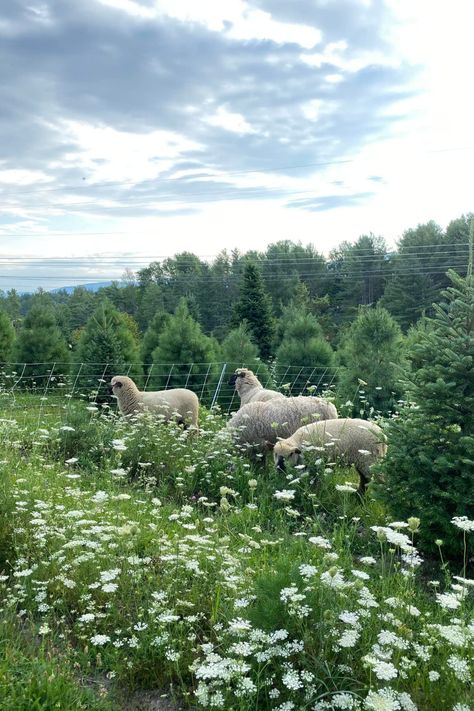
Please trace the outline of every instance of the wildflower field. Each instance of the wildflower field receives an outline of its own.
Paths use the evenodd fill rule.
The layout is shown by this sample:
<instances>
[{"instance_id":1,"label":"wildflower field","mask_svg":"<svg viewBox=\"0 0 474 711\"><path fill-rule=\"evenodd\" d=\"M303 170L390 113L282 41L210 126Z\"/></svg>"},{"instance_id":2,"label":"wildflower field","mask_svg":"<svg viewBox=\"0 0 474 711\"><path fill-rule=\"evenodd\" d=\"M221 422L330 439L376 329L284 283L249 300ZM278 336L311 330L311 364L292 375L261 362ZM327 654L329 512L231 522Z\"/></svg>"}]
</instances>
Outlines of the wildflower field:
<instances>
[{"instance_id":1,"label":"wildflower field","mask_svg":"<svg viewBox=\"0 0 474 711\"><path fill-rule=\"evenodd\" d=\"M317 461L307 470L296 467L283 475L262 458L249 459L218 433L226 424L219 412L202 411L200 435L143 417L127 422L111 408L70 400L63 408L49 411L47 401L38 408L38 396L21 394L13 411L3 399L0 414L0 585L2 625L0 664L0 709L126 709L143 689L154 693L154 708L297 711L350 710L395 711L430 710L467 711L474 708L474 616L467 550L474 523L464 518L453 519L452 538L459 541L460 559L455 563L443 559L443 541L439 541L439 559L421 560L416 538L424 520L392 521L388 516L373 484L363 502L356 494L357 473Z\"/></svg>"}]
</instances>

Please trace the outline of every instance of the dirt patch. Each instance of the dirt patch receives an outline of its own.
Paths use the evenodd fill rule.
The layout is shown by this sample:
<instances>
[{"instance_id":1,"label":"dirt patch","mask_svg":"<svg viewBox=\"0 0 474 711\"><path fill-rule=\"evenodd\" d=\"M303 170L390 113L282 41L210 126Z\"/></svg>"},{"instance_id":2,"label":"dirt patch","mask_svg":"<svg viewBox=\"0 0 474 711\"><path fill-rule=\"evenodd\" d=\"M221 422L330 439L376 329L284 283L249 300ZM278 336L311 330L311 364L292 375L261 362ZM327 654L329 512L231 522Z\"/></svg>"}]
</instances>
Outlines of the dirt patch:
<instances>
[{"instance_id":1,"label":"dirt patch","mask_svg":"<svg viewBox=\"0 0 474 711\"><path fill-rule=\"evenodd\" d=\"M154 690L141 690L134 693L126 699L121 699L120 707L124 711L179 711L182 707L172 701L162 692Z\"/></svg>"}]
</instances>

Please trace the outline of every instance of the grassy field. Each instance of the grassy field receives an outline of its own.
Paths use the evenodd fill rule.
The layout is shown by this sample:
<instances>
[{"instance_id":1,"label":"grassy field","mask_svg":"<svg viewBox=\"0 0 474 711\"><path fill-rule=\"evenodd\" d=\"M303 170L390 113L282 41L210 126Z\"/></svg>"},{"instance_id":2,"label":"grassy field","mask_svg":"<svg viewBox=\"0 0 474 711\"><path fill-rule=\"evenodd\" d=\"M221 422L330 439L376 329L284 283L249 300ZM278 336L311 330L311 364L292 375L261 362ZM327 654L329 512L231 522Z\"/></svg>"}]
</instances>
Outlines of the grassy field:
<instances>
[{"instance_id":1,"label":"grassy field","mask_svg":"<svg viewBox=\"0 0 474 711\"><path fill-rule=\"evenodd\" d=\"M422 560L415 548L419 520L390 522L372 487L362 503L354 492L356 473L320 461L307 470L294 469L285 477L263 460L249 460L218 434L225 422L218 413L203 412L200 436L144 418L126 423L107 408L91 406L84 402L19 394L14 401L0 397L1 452L0 457L0 585L1 603L0 710L169 708L173 700L180 708L277 711L342 709L467 711L474 708L472 685L474 638L472 586L464 567ZM465 532L452 525L462 551Z\"/></svg>"}]
</instances>

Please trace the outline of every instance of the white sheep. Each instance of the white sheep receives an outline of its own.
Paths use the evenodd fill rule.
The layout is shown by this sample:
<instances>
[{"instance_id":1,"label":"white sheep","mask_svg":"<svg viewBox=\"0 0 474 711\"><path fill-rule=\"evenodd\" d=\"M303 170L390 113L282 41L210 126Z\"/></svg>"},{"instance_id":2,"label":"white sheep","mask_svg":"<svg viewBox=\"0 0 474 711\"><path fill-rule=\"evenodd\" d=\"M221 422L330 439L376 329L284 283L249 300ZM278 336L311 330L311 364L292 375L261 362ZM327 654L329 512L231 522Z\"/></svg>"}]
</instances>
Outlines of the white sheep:
<instances>
[{"instance_id":1,"label":"white sheep","mask_svg":"<svg viewBox=\"0 0 474 711\"><path fill-rule=\"evenodd\" d=\"M245 368L239 368L234 372L229 380L229 385L234 386L240 398L241 407L251 402L260 401L268 401L277 398L282 398L285 396L276 390L265 389L252 370Z\"/></svg>"},{"instance_id":2,"label":"white sheep","mask_svg":"<svg viewBox=\"0 0 474 711\"><path fill-rule=\"evenodd\" d=\"M334 405L326 400L315 397L298 396L277 398L264 402L257 401L246 404L233 414L227 425L227 430L238 444L245 445L263 451L273 447L279 437L285 438L290 436L303 424L319 419L337 418L337 411Z\"/></svg>"},{"instance_id":3,"label":"white sheep","mask_svg":"<svg viewBox=\"0 0 474 711\"><path fill-rule=\"evenodd\" d=\"M384 457L387 451L386 438L381 428L374 423L362 419L340 418L317 422L301 427L291 436L276 443L273 452L276 467L284 471L286 461L290 461L294 465L299 464L302 453L307 462L310 455L325 460L335 461L339 460L347 465L354 465L360 477L358 493L363 494L371 477L370 469L373 464Z\"/></svg>"},{"instance_id":4,"label":"white sheep","mask_svg":"<svg viewBox=\"0 0 474 711\"><path fill-rule=\"evenodd\" d=\"M161 415L166 422L173 419L180 423L198 428L199 402L197 395L190 390L181 388L151 392L144 392L139 390L133 380L127 376L114 376L111 381L112 392L117 398L119 409L124 416L146 411Z\"/></svg>"}]
</instances>

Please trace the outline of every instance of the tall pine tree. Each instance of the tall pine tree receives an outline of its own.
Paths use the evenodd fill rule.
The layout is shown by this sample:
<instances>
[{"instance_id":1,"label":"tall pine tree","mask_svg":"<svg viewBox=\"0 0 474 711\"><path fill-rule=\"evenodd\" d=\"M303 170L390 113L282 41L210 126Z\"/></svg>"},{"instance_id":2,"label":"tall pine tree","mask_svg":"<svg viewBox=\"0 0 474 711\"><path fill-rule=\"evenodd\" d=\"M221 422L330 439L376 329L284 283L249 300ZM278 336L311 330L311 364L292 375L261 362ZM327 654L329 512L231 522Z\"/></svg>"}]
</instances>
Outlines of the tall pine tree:
<instances>
[{"instance_id":1,"label":"tall pine tree","mask_svg":"<svg viewBox=\"0 0 474 711\"><path fill-rule=\"evenodd\" d=\"M56 375L67 373L69 369L69 350L65 339L59 327L52 307L40 300L31 307L25 318L17 340L16 351L16 362L26 364L24 374L32 383L36 377L36 383L41 385L53 367Z\"/></svg>"},{"instance_id":2,"label":"tall pine tree","mask_svg":"<svg viewBox=\"0 0 474 711\"><path fill-rule=\"evenodd\" d=\"M270 299L264 288L262 277L258 268L254 263L248 262L245 267L240 288L240 297L234 309L234 326L245 320L252 335L252 338L258 347L262 358L266 360L271 356L274 331L274 325Z\"/></svg>"},{"instance_id":3,"label":"tall pine tree","mask_svg":"<svg viewBox=\"0 0 474 711\"><path fill-rule=\"evenodd\" d=\"M3 364L7 364L12 358L14 341L15 337L15 332L11 322L11 318L2 310L0 312L0 366L3 370Z\"/></svg>"},{"instance_id":4,"label":"tall pine tree","mask_svg":"<svg viewBox=\"0 0 474 711\"><path fill-rule=\"evenodd\" d=\"M141 345L141 354L144 372L147 376L153 361L153 353L157 346L158 346L159 338L170 316L160 309L151 320L149 325L143 337Z\"/></svg>"},{"instance_id":5,"label":"tall pine tree","mask_svg":"<svg viewBox=\"0 0 474 711\"><path fill-rule=\"evenodd\" d=\"M333 376L334 355L331 347L325 339L321 328L316 318L304 308L291 305L283 311L279 329L282 339L276 352L275 369L275 376L278 384L283 381L292 382L291 394L296 395L313 385L319 385L321 389L324 384L331 381Z\"/></svg>"},{"instance_id":6,"label":"tall pine tree","mask_svg":"<svg viewBox=\"0 0 474 711\"><path fill-rule=\"evenodd\" d=\"M115 375L128 375L140 383L141 369L139 348L135 337L125 316L115 309L108 300L104 300L97 308L88 321L82 333L77 347L75 372L78 376L78 386L81 390L96 392L99 399L104 397L108 389L108 381Z\"/></svg>"},{"instance_id":7,"label":"tall pine tree","mask_svg":"<svg viewBox=\"0 0 474 711\"><path fill-rule=\"evenodd\" d=\"M215 379L218 367L219 349L217 342L213 339L203 334L200 325L190 315L186 299L182 298L173 314L168 319L158 339L158 344L153 353L153 369L149 383L158 389L164 388L185 387L195 391L199 395L209 394Z\"/></svg>"},{"instance_id":8,"label":"tall pine tree","mask_svg":"<svg viewBox=\"0 0 474 711\"><path fill-rule=\"evenodd\" d=\"M339 375L338 394L340 400L352 402L351 410L348 414L357 417L369 416L375 412L386 415L393 411L402 392L400 381L400 375L403 356L403 341L400 327L384 308L359 307L358 315L343 339L338 355L341 366ZM365 381L365 385L361 385L360 380Z\"/></svg>"}]
</instances>

